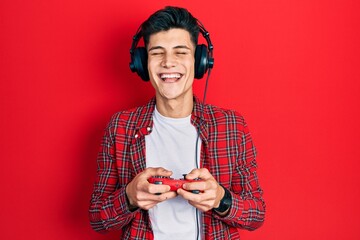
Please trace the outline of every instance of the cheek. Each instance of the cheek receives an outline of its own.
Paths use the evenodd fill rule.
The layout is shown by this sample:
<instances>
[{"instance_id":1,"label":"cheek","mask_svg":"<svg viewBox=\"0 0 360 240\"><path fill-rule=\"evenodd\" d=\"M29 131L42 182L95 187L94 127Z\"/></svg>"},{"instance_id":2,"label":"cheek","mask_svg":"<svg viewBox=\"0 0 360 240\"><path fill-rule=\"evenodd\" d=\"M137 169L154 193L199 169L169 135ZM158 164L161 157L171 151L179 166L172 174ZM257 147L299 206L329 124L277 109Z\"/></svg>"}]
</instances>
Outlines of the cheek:
<instances>
[{"instance_id":1,"label":"cheek","mask_svg":"<svg viewBox=\"0 0 360 240\"><path fill-rule=\"evenodd\" d=\"M156 63L153 61L148 61L147 67L150 74L151 75L156 73Z\"/></svg>"},{"instance_id":2,"label":"cheek","mask_svg":"<svg viewBox=\"0 0 360 240\"><path fill-rule=\"evenodd\" d=\"M190 62L188 66L189 72L189 73L193 78L194 76L195 68L194 64L195 65L194 61L193 61L191 62Z\"/></svg>"},{"instance_id":3,"label":"cheek","mask_svg":"<svg viewBox=\"0 0 360 240\"><path fill-rule=\"evenodd\" d=\"M148 70L151 71L152 71L153 67L154 66L153 61L148 60L147 65Z\"/></svg>"},{"instance_id":4,"label":"cheek","mask_svg":"<svg viewBox=\"0 0 360 240\"><path fill-rule=\"evenodd\" d=\"M190 72L194 72L195 62L193 58L190 58L192 59L188 59L187 61L184 61L184 65L185 67L188 71L188 72L192 73Z\"/></svg>"}]
</instances>

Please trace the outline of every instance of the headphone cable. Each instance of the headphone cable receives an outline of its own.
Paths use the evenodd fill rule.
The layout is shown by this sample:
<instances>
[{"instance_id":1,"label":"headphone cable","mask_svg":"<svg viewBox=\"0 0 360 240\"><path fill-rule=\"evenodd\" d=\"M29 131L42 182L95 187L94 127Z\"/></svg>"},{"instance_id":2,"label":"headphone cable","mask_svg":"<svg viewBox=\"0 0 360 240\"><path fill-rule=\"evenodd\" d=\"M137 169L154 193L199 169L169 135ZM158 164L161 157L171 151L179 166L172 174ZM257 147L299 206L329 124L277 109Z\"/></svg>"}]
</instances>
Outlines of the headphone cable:
<instances>
[{"instance_id":1,"label":"headphone cable","mask_svg":"<svg viewBox=\"0 0 360 240\"><path fill-rule=\"evenodd\" d=\"M203 108L201 112L201 120L203 119L204 113L205 104L207 93L209 79L211 72L211 68L209 68L208 73L206 79L204 91L203 100ZM196 161L196 167L198 170L199 166L199 162L197 162L201 159L198 159L198 150L199 151L198 147L200 136L200 125L198 127L196 143L195 157ZM199 240L200 229L199 222L199 211L196 207L196 225L197 229L196 240ZM200 156L201 154L201 153L199 154ZM202 122L199 123L201 124Z\"/></svg>"}]
</instances>

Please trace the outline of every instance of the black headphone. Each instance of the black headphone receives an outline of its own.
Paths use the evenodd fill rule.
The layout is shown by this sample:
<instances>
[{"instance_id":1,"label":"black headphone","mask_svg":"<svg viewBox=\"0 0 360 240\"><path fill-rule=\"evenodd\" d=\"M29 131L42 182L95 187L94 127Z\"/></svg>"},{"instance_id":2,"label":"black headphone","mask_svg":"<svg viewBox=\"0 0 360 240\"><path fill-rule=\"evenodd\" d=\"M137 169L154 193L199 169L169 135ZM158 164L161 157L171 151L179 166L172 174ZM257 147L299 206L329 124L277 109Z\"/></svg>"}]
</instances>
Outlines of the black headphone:
<instances>
[{"instance_id":1,"label":"black headphone","mask_svg":"<svg viewBox=\"0 0 360 240\"><path fill-rule=\"evenodd\" d=\"M195 53L195 78L200 79L202 78L209 68L213 68L214 63L213 52L213 46L211 42L209 34L201 23L201 22L197 21L199 28L200 32L207 41L207 46L204 44L200 44L196 46ZM132 47L131 45L130 53L131 57L130 68L132 72L136 72L141 78L141 79L145 81L149 81L149 75L147 67L147 61L148 55L145 47L137 47L137 45L142 36L141 25L133 38Z\"/></svg>"}]
</instances>

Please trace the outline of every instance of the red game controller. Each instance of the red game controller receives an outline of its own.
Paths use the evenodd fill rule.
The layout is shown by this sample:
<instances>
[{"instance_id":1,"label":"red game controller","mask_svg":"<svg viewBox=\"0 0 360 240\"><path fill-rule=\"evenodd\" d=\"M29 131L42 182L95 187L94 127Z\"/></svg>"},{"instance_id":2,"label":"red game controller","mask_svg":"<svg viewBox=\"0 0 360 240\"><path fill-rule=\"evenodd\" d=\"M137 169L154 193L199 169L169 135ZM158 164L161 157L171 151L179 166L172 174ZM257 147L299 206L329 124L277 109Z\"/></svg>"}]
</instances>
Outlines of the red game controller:
<instances>
[{"instance_id":1,"label":"red game controller","mask_svg":"<svg viewBox=\"0 0 360 240\"><path fill-rule=\"evenodd\" d=\"M191 182L195 182L202 181L199 179L190 180L184 179L177 179L162 177L152 177L148 179L148 182L154 184L161 184L170 186L170 191L177 191L177 189L182 188L183 184ZM199 190L191 190L192 193L197 194L201 192L203 192Z\"/></svg>"}]
</instances>

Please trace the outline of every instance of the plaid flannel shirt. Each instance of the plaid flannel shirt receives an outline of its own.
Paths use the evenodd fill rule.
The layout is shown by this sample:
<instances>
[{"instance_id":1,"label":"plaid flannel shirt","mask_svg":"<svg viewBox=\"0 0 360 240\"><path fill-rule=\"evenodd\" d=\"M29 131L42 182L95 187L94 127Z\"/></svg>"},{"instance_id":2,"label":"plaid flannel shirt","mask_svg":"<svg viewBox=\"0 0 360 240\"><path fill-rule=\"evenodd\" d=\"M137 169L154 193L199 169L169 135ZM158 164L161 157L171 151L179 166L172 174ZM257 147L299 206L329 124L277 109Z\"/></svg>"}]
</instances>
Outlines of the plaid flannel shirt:
<instances>
[{"instance_id":1,"label":"plaid flannel shirt","mask_svg":"<svg viewBox=\"0 0 360 240\"><path fill-rule=\"evenodd\" d=\"M202 142L200 163L202 168L207 168L216 180L230 191L232 196L232 205L227 215L223 218L211 210L202 214L202 236L206 239L240 239L238 228L253 230L261 226L264 220L265 210L265 204L262 197L262 191L259 185L256 173L256 151L246 124L243 117L234 111L222 109L214 106L201 104L195 96L191 123L198 129ZM126 186L135 176L146 168L145 135L150 134L153 123L152 117L155 105L155 97L147 105L115 114L106 128L97 159L98 168L89 210L90 223L96 231L115 230L122 230L122 239L154 239L151 225L147 211L141 209L131 212L128 208L125 190Z\"/></svg>"}]
</instances>

